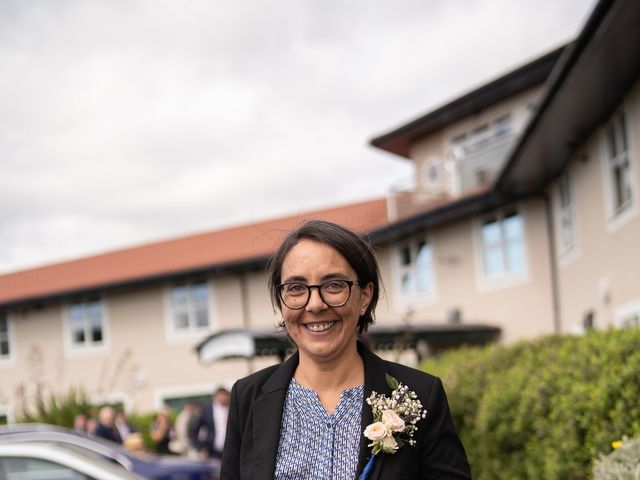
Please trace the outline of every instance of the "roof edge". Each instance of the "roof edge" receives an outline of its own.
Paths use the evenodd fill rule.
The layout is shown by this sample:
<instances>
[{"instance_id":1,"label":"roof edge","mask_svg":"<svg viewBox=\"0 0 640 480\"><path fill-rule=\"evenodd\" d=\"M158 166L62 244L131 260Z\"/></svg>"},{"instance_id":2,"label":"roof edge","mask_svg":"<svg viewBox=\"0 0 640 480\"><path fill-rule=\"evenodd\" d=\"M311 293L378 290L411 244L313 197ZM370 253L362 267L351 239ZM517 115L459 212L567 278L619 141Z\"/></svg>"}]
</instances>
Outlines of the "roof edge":
<instances>
[{"instance_id":1,"label":"roof edge","mask_svg":"<svg viewBox=\"0 0 640 480\"><path fill-rule=\"evenodd\" d=\"M493 189L504 194L508 191L507 185L509 176L522 152L540 124L548 109L582 55L589 45L616 0L599 0L578 36L568 47L549 76L543 97L535 114L531 119L511 153L494 184Z\"/></svg>"},{"instance_id":2,"label":"roof edge","mask_svg":"<svg viewBox=\"0 0 640 480\"><path fill-rule=\"evenodd\" d=\"M426 135L431 132L465 117L474 110L485 108L493 104L523 91L535 85L544 83L550 73L567 46L565 44L501 76L496 79L473 90L387 133L372 138L368 143L372 146L408 158L408 144L417 137Z\"/></svg>"}]
</instances>

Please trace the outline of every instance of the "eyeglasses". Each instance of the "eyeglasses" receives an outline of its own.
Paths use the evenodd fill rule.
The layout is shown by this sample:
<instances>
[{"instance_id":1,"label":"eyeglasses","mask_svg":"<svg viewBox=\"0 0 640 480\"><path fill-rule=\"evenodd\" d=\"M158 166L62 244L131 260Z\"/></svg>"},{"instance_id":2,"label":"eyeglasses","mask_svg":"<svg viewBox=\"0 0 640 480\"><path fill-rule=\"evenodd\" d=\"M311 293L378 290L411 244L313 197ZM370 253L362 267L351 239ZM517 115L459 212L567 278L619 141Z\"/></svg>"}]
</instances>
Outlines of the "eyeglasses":
<instances>
[{"instance_id":1,"label":"eyeglasses","mask_svg":"<svg viewBox=\"0 0 640 480\"><path fill-rule=\"evenodd\" d=\"M308 304L310 297L312 288L317 288L321 299L327 306L334 307L339 307L345 305L350 298L352 286L362 284L357 280L352 281L348 280L331 280L318 285L308 285L301 283L285 283L276 285L277 292L281 300L288 308L296 310L304 308Z\"/></svg>"}]
</instances>

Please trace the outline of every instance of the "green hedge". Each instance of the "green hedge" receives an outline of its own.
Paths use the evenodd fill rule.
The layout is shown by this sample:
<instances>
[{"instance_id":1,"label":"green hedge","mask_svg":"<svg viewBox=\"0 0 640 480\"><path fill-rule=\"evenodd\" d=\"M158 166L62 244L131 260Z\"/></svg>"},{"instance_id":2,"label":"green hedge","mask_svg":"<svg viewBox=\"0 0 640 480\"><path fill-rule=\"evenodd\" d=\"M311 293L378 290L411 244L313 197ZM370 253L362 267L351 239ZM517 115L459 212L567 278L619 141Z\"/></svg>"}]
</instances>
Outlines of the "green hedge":
<instances>
[{"instance_id":1,"label":"green hedge","mask_svg":"<svg viewBox=\"0 0 640 480\"><path fill-rule=\"evenodd\" d=\"M26 401L22 406L22 410L17 414L17 423L44 423L62 426L69 428L73 428L74 424L74 419L77 414L83 414L87 416L95 416L97 409L92 405L86 392L80 388L72 388L67 392L63 394L46 393L39 387L32 401L32 408L26 408Z\"/></svg>"},{"instance_id":2,"label":"green hedge","mask_svg":"<svg viewBox=\"0 0 640 480\"><path fill-rule=\"evenodd\" d=\"M37 389L30 409L23 407L16 419L17 423L42 423L61 426L73 429L76 414L83 414L89 418L97 418L100 405L92 404L88 395L82 388L72 388L63 394L46 393L41 389ZM128 416L128 420L134 429L142 434L145 446L150 450L154 449L155 444L150 435L150 427L155 417L155 413L133 413ZM121 408L122 404L113 406Z\"/></svg>"},{"instance_id":3,"label":"green hedge","mask_svg":"<svg viewBox=\"0 0 640 480\"><path fill-rule=\"evenodd\" d=\"M570 480L591 478L592 464L599 454L611 452L611 442L626 435L631 437L640 433L640 328L590 333L584 336L551 336L528 342L521 342L509 347L463 348L423 362L422 369L441 377L446 388L452 412L470 461L475 480L503 479Z\"/></svg>"}]
</instances>

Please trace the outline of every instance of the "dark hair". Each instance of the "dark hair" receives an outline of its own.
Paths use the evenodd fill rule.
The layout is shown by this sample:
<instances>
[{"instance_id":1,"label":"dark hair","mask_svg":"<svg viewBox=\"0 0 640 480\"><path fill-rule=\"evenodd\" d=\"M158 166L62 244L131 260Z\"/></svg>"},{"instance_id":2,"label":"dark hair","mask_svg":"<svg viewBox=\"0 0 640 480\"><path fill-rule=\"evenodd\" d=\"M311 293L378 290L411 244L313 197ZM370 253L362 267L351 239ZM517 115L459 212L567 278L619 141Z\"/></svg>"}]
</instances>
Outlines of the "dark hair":
<instances>
[{"instance_id":1,"label":"dark hair","mask_svg":"<svg viewBox=\"0 0 640 480\"><path fill-rule=\"evenodd\" d=\"M267 267L268 283L272 305L281 311L282 307L276 286L281 283L281 272L284 259L291 249L302 239L308 239L330 246L342 255L356 273L357 279L365 285L371 283L373 287L371 300L365 312L358 320L358 329L359 333L365 332L370 324L374 324L374 314L380 292L380 276L377 262L369 245L351 230L334 223L318 220L308 220L287 235L271 258ZM280 327L285 327L282 322Z\"/></svg>"}]
</instances>

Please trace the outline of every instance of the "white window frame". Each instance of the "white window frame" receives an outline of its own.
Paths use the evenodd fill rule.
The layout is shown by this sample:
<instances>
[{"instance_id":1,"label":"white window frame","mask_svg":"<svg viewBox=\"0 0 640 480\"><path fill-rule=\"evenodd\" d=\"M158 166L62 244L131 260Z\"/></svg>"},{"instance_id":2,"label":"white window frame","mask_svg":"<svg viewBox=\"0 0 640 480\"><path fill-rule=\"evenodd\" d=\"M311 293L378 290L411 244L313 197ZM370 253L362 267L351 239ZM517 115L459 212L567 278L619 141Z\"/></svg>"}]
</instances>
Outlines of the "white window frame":
<instances>
[{"instance_id":1,"label":"white window frame","mask_svg":"<svg viewBox=\"0 0 640 480\"><path fill-rule=\"evenodd\" d=\"M614 313L614 323L617 328L625 328L640 327L640 298L626 303L615 308ZM636 326L629 323L634 316L635 318Z\"/></svg>"},{"instance_id":2,"label":"white window frame","mask_svg":"<svg viewBox=\"0 0 640 480\"><path fill-rule=\"evenodd\" d=\"M168 343L173 344L187 343L196 340L201 340L204 334L214 333L217 329L217 321L215 293L215 289L213 283L210 279L196 279L183 282L178 282L166 285L164 290L165 318L165 324L166 338ZM174 312L172 300L172 292L174 288L179 286L199 284L203 283L207 286L208 303L207 301L208 315L208 326L204 327L197 327L190 325L188 329L183 330L175 328L174 317Z\"/></svg>"},{"instance_id":3,"label":"white window frame","mask_svg":"<svg viewBox=\"0 0 640 480\"><path fill-rule=\"evenodd\" d=\"M14 335L13 321L8 312L4 312L2 315L6 321L7 329L6 340L8 341L9 349L9 353L6 355L0 355L0 366L9 366L14 364L16 356L15 349L16 351L16 343Z\"/></svg>"},{"instance_id":4,"label":"white window frame","mask_svg":"<svg viewBox=\"0 0 640 480\"><path fill-rule=\"evenodd\" d=\"M636 169L636 152L634 143L635 138L629 133L635 131L632 122L632 117L626 109L622 108L612 116L608 123L602 128L600 146L603 174L604 187L603 189L607 230L611 232L616 231L638 215L638 191ZM627 178L630 198L628 204L623 207L616 207L615 202L616 195L612 173L609 145L609 132L613 127L617 134L616 138L620 137L619 124L620 118L624 119L625 135L627 146L626 152L616 154L616 162L627 160L628 164Z\"/></svg>"},{"instance_id":5,"label":"white window frame","mask_svg":"<svg viewBox=\"0 0 640 480\"><path fill-rule=\"evenodd\" d=\"M437 294L437 279L434 248L434 244L431 237L425 235L413 237L398 244L393 250L393 263L396 295L400 308L419 307L423 307L435 303ZM415 259L416 259L418 247L421 242L425 242L429 247L430 256L428 260L429 270L427 274L429 278L430 290L421 292L415 292L408 294L404 292L402 283L404 275L409 270L415 276L416 268ZM403 263L403 250L409 246L412 263L407 268Z\"/></svg>"},{"instance_id":6,"label":"white window frame","mask_svg":"<svg viewBox=\"0 0 640 480\"><path fill-rule=\"evenodd\" d=\"M65 352L68 357L77 357L101 355L109 353L110 347L110 326L108 308L107 303L103 297L87 297L68 302L63 310L63 329ZM86 343L82 345L77 344L72 341L73 328L72 330L70 311L71 307L78 304L88 304L96 301L100 303L102 316L101 318L102 340L100 344Z\"/></svg>"},{"instance_id":7,"label":"white window frame","mask_svg":"<svg viewBox=\"0 0 640 480\"><path fill-rule=\"evenodd\" d=\"M501 143L515 134L514 119L511 111L506 111L495 114L481 122L475 122L463 130L458 130L445 141L445 151L449 152L452 157L458 159L484 151L494 145ZM506 124L507 128L500 128Z\"/></svg>"},{"instance_id":8,"label":"white window frame","mask_svg":"<svg viewBox=\"0 0 640 480\"><path fill-rule=\"evenodd\" d=\"M476 274L476 286L480 292L488 292L520 285L529 281L529 253L528 248L526 218L522 209L517 206L512 206L514 207L501 209L488 214L483 215L475 219L473 224ZM483 227L488 219L495 218L502 223L506 217L510 212L515 212L522 220L522 235L523 263L522 270L513 272L506 271L493 275L487 275L485 268L485 247L483 239ZM501 243L504 248L503 236L501 227Z\"/></svg>"},{"instance_id":9,"label":"white window frame","mask_svg":"<svg viewBox=\"0 0 640 480\"><path fill-rule=\"evenodd\" d=\"M554 187L553 194L555 234L557 249L556 253L558 261L561 266L566 266L575 260L579 254L578 222L573 177L570 171L566 170L559 178ZM568 204L563 204L563 188L566 189L565 193Z\"/></svg>"},{"instance_id":10,"label":"white window frame","mask_svg":"<svg viewBox=\"0 0 640 480\"><path fill-rule=\"evenodd\" d=\"M15 420L13 416L13 412L11 407L8 405L4 404L0 404L0 416L4 416L7 420L7 425L11 425L13 424Z\"/></svg>"}]
</instances>

